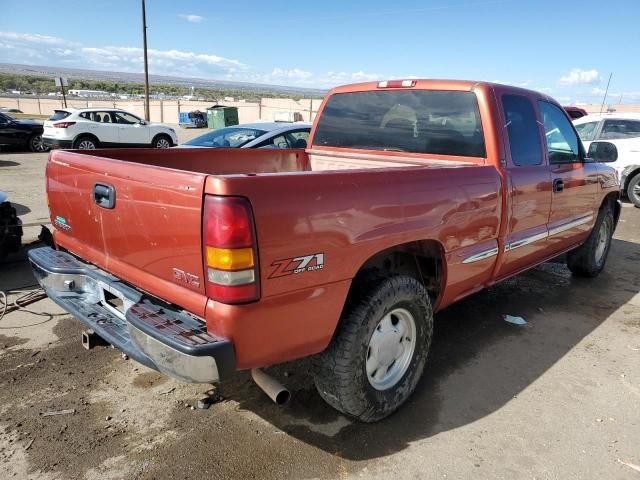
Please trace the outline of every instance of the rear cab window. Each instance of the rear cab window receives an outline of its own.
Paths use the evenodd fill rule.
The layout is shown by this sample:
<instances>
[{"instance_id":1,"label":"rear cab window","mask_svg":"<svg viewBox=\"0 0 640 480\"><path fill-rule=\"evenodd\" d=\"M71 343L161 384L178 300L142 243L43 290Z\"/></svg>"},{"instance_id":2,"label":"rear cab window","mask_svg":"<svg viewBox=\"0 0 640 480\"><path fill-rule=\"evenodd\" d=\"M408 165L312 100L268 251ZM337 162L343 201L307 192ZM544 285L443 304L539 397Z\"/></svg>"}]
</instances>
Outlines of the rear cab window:
<instances>
[{"instance_id":1,"label":"rear cab window","mask_svg":"<svg viewBox=\"0 0 640 480\"><path fill-rule=\"evenodd\" d=\"M327 101L318 122L313 140L313 146L348 148L352 149L375 150L472 157L485 157L485 145L477 100L474 93L465 91L405 90L388 90L342 93L333 94Z\"/></svg>"}]
</instances>

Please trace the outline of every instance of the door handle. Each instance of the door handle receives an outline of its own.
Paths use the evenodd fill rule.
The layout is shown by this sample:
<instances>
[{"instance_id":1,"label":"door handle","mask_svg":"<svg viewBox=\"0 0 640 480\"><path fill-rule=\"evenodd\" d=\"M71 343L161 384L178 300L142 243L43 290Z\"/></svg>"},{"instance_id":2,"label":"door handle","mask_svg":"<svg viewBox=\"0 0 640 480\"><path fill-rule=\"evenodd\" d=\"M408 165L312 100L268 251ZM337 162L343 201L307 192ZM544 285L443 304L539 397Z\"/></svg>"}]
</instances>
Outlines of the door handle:
<instances>
[{"instance_id":1,"label":"door handle","mask_svg":"<svg viewBox=\"0 0 640 480\"><path fill-rule=\"evenodd\" d=\"M555 193L559 193L563 192L564 188L564 182L562 178L557 178L553 180L553 192Z\"/></svg>"},{"instance_id":2,"label":"door handle","mask_svg":"<svg viewBox=\"0 0 640 480\"><path fill-rule=\"evenodd\" d=\"M109 209L113 209L115 206L115 188L111 185L106 184L96 183L93 189L94 202L99 206L103 208Z\"/></svg>"}]
</instances>

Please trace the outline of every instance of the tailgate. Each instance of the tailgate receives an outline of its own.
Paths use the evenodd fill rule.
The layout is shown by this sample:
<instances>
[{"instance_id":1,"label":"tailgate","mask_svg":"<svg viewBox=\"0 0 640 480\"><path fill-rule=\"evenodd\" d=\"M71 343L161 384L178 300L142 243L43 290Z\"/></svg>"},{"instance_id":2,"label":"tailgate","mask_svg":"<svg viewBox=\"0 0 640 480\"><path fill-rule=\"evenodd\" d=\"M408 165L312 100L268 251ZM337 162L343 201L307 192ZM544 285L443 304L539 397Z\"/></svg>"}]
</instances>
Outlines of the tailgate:
<instances>
[{"instance_id":1,"label":"tailgate","mask_svg":"<svg viewBox=\"0 0 640 480\"><path fill-rule=\"evenodd\" d=\"M47 190L51 219L55 229L55 238L58 245L141 289L198 315L203 315L206 303L204 284L201 230L203 193L206 174L134 163L67 151L53 151L47 166ZM108 201L113 193L113 202Z\"/></svg>"}]
</instances>

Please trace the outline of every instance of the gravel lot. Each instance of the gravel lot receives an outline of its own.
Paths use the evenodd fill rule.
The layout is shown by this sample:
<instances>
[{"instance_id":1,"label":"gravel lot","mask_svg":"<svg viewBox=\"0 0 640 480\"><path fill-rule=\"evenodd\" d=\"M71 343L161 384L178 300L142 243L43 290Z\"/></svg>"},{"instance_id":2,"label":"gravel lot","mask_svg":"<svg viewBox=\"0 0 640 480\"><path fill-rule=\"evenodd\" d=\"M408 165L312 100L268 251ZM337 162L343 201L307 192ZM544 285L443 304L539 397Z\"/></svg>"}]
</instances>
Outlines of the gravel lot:
<instances>
[{"instance_id":1,"label":"gravel lot","mask_svg":"<svg viewBox=\"0 0 640 480\"><path fill-rule=\"evenodd\" d=\"M356 424L327 407L316 394L304 362L270 369L293 391L291 405L277 408L242 372L219 390L224 399L207 410L192 409L207 386L183 385L124 358L107 346L85 351L80 344L81 325L47 299L29 305L29 310L10 313L0 323L0 470L2 478L65 479L69 478L132 479L177 478L351 478L640 479L640 426L640 211L625 203L605 273L595 280L574 279L562 263L549 263L458 303L437 316L434 345L424 376L415 394L402 411L375 425ZM48 216L44 192L44 168L47 154L0 153L0 190L7 191L26 224L24 243L34 240ZM0 264L0 290L18 289L35 283L23 256L13 256ZM503 314L521 315L529 322L522 327L502 321ZM180 130L183 137L202 133Z\"/></svg>"}]
</instances>

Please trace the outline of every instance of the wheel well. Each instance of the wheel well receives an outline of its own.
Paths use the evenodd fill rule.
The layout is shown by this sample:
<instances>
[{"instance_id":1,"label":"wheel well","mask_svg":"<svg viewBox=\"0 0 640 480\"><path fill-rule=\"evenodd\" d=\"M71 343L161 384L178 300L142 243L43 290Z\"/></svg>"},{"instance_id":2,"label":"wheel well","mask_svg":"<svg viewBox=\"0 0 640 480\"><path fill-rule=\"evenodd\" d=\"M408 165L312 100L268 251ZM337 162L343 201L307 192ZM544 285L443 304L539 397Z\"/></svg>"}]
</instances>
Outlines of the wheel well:
<instances>
[{"instance_id":1,"label":"wheel well","mask_svg":"<svg viewBox=\"0 0 640 480\"><path fill-rule=\"evenodd\" d=\"M76 143L79 139L87 137L95 141L98 146L100 144L100 140L94 135L90 133L81 133L75 137L72 143L72 146L75 146Z\"/></svg>"},{"instance_id":2,"label":"wheel well","mask_svg":"<svg viewBox=\"0 0 640 480\"><path fill-rule=\"evenodd\" d=\"M619 201L618 201L620 197L619 193L615 192L611 192L604 198L600 208L601 210L605 205L609 205L612 209L614 213L614 225L617 225L621 212L621 205Z\"/></svg>"},{"instance_id":3,"label":"wheel well","mask_svg":"<svg viewBox=\"0 0 640 480\"><path fill-rule=\"evenodd\" d=\"M420 281L428 291L432 305L436 305L442 292L446 273L445 269L444 250L439 242L432 240L421 240L394 246L377 253L368 259L359 269L352 283L348 296L349 297L355 294L359 285L370 277L371 271L384 276L388 275L399 274L410 276Z\"/></svg>"},{"instance_id":4,"label":"wheel well","mask_svg":"<svg viewBox=\"0 0 640 480\"><path fill-rule=\"evenodd\" d=\"M154 142L160 137L166 137L169 141L170 145L173 146L173 141L170 135L166 133L162 132L155 134L151 142L152 146Z\"/></svg>"}]
</instances>

